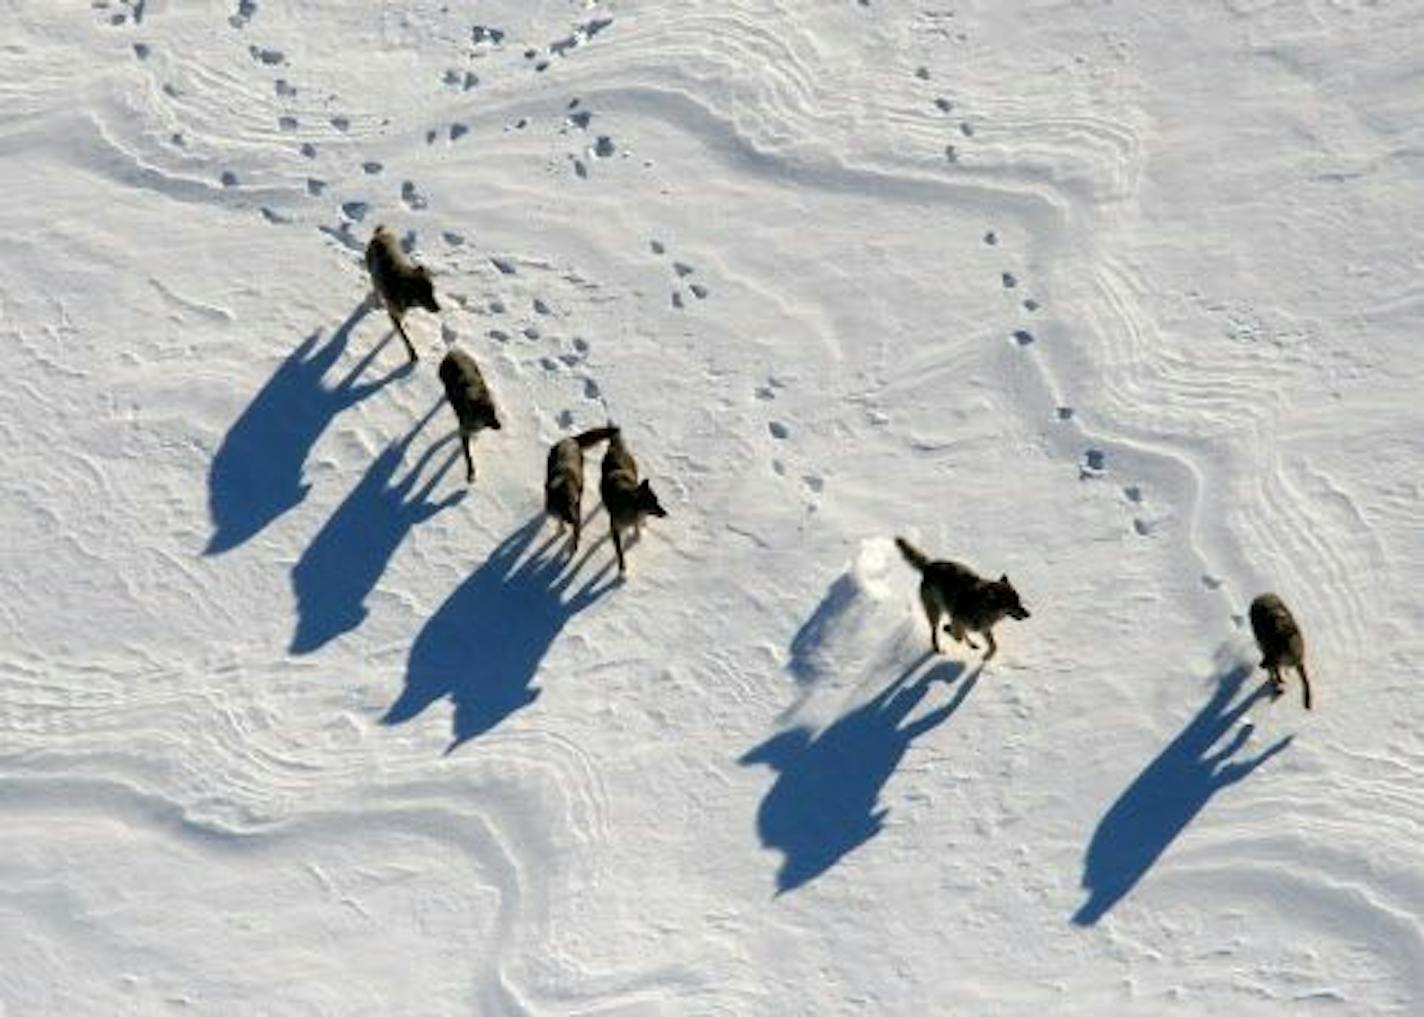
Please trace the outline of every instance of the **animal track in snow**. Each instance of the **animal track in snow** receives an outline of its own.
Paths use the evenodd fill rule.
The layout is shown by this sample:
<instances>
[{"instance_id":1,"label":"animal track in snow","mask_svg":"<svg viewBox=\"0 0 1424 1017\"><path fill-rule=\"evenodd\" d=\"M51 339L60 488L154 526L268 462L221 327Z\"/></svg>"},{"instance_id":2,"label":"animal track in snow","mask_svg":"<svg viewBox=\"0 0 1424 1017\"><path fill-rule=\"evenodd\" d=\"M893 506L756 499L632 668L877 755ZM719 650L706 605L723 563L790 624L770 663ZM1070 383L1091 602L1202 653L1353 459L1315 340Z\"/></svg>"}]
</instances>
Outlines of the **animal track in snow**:
<instances>
[{"instance_id":1,"label":"animal track in snow","mask_svg":"<svg viewBox=\"0 0 1424 1017\"><path fill-rule=\"evenodd\" d=\"M306 183L306 187L309 195L316 197L321 195L325 189L327 185L326 181L316 178L307 178Z\"/></svg>"},{"instance_id":2,"label":"animal track in snow","mask_svg":"<svg viewBox=\"0 0 1424 1017\"><path fill-rule=\"evenodd\" d=\"M996 246L999 241L998 235L995 231L991 230L984 234L983 241L986 245L992 246Z\"/></svg>"},{"instance_id":3,"label":"animal track in snow","mask_svg":"<svg viewBox=\"0 0 1424 1017\"><path fill-rule=\"evenodd\" d=\"M372 161L366 161L361 164L362 170L368 175L375 175L381 173L384 168L383 164L378 161L370 160Z\"/></svg>"},{"instance_id":4,"label":"animal track in snow","mask_svg":"<svg viewBox=\"0 0 1424 1017\"><path fill-rule=\"evenodd\" d=\"M784 440L789 437L789 430L786 425L778 421L772 421L768 423L768 430L772 437L779 440Z\"/></svg>"},{"instance_id":5,"label":"animal track in snow","mask_svg":"<svg viewBox=\"0 0 1424 1017\"><path fill-rule=\"evenodd\" d=\"M650 242L650 248L653 254L657 255L661 255L665 253L666 249L665 245L660 241L656 239L652 239Z\"/></svg>"},{"instance_id":6,"label":"animal track in snow","mask_svg":"<svg viewBox=\"0 0 1424 1017\"><path fill-rule=\"evenodd\" d=\"M360 222L364 220L369 211L370 206L366 202L360 201L350 201L344 203L340 206L342 213L349 219L356 222Z\"/></svg>"},{"instance_id":7,"label":"animal track in snow","mask_svg":"<svg viewBox=\"0 0 1424 1017\"><path fill-rule=\"evenodd\" d=\"M448 137L451 142L457 141L466 134L469 130L468 126L463 123L457 122L449 126Z\"/></svg>"},{"instance_id":8,"label":"animal track in snow","mask_svg":"<svg viewBox=\"0 0 1424 1017\"><path fill-rule=\"evenodd\" d=\"M448 246L462 246L465 241L463 236L456 232L447 230L442 232L442 238Z\"/></svg>"},{"instance_id":9,"label":"animal track in snow","mask_svg":"<svg viewBox=\"0 0 1424 1017\"><path fill-rule=\"evenodd\" d=\"M1035 341L1034 335L1028 330L1020 329L1014 331L1013 338L1020 347L1025 347L1031 344Z\"/></svg>"},{"instance_id":10,"label":"animal track in snow","mask_svg":"<svg viewBox=\"0 0 1424 1017\"><path fill-rule=\"evenodd\" d=\"M1001 275L1002 286L1006 289L1014 289L1017 285L1017 280L1013 273L1007 272L1003 272Z\"/></svg>"},{"instance_id":11,"label":"animal track in snow","mask_svg":"<svg viewBox=\"0 0 1424 1017\"><path fill-rule=\"evenodd\" d=\"M278 118L278 125L280 130L287 132L292 132L297 130L299 126L299 121L295 116L289 115L283 115Z\"/></svg>"},{"instance_id":12,"label":"animal track in snow","mask_svg":"<svg viewBox=\"0 0 1424 1017\"><path fill-rule=\"evenodd\" d=\"M490 256L489 261L502 275L513 275L518 274L513 264L506 260Z\"/></svg>"},{"instance_id":13,"label":"animal track in snow","mask_svg":"<svg viewBox=\"0 0 1424 1017\"><path fill-rule=\"evenodd\" d=\"M335 115L330 118L329 123L336 129L344 133L348 131L350 127L350 120L346 116L340 115Z\"/></svg>"},{"instance_id":14,"label":"animal track in snow","mask_svg":"<svg viewBox=\"0 0 1424 1017\"><path fill-rule=\"evenodd\" d=\"M314 159L317 154L317 150L315 146L309 142L301 144L299 151L305 158Z\"/></svg>"},{"instance_id":15,"label":"animal track in snow","mask_svg":"<svg viewBox=\"0 0 1424 1017\"><path fill-rule=\"evenodd\" d=\"M701 284L694 283L689 286L690 290L697 299L704 299L708 296L709 290Z\"/></svg>"},{"instance_id":16,"label":"animal track in snow","mask_svg":"<svg viewBox=\"0 0 1424 1017\"><path fill-rule=\"evenodd\" d=\"M238 0L236 12L228 18L229 25L235 29L242 29L255 17L258 7L256 0Z\"/></svg>"},{"instance_id":17,"label":"animal track in snow","mask_svg":"<svg viewBox=\"0 0 1424 1017\"><path fill-rule=\"evenodd\" d=\"M224 188L229 188L236 187L239 181L236 173L230 170L224 170L220 177L220 182Z\"/></svg>"},{"instance_id":18,"label":"animal track in snow","mask_svg":"<svg viewBox=\"0 0 1424 1017\"><path fill-rule=\"evenodd\" d=\"M615 153L615 147L610 137L606 135L600 135L597 139L592 150L594 156L600 158L611 158Z\"/></svg>"},{"instance_id":19,"label":"animal track in snow","mask_svg":"<svg viewBox=\"0 0 1424 1017\"><path fill-rule=\"evenodd\" d=\"M249 53L254 60L268 66L276 66L285 63L285 54L279 50L263 48L254 45L249 47Z\"/></svg>"},{"instance_id":20,"label":"animal track in snow","mask_svg":"<svg viewBox=\"0 0 1424 1017\"><path fill-rule=\"evenodd\" d=\"M274 81L274 91L277 96L283 98L295 98L298 94L298 89L283 78L279 78Z\"/></svg>"},{"instance_id":21,"label":"animal track in snow","mask_svg":"<svg viewBox=\"0 0 1424 1017\"><path fill-rule=\"evenodd\" d=\"M552 313L550 307L541 298L535 297L531 303L535 312L541 315L548 315Z\"/></svg>"},{"instance_id":22,"label":"animal track in snow","mask_svg":"<svg viewBox=\"0 0 1424 1017\"><path fill-rule=\"evenodd\" d=\"M1057 418L1061 421L1067 421L1072 419L1075 413L1073 407L1063 406L1059 406L1056 411Z\"/></svg>"},{"instance_id":23,"label":"animal track in snow","mask_svg":"<svg viewBox=\"0 0 1424 1017\"><path fill-rule=\"evenodd\" d=\"M1093 448L1088 448L1084 453L1080 465L1080 479L1091 479L1101 477L1106 471L1106 457L1103 451Z\"/></svg>"},{"instance_id":24,"label":"animal track in snow","mask_svg":"<svg viewBox=\"0 0 1424 1017\"><path fill-rule=\"evenodd\" d=\"M151 53L151 49L149 45L145 43L133 43L133 50L136 57L141 61L146 60Z\"/></svg>"},{"instance_id":25,"label":"animal track in snow","mask_svg":"<svg viewBox=\"0 0 1424 1017\"><path fill-rule=\"evenodd\" d=\"M401 199L404 204L413 211L425 210L428 206L428 200L417 189L415 184L409 180L402 182L401 193Z\"/></svg>"},{"instance_id":26,"label":"animal track in snow","mask_svg":"<svg viewBox=\"0 0 1424 1017\"><path fill-rule=\"evenodd\" d=\"M1022 307L1029 312L1034 312L1038 310L1040 306L1039 301L1032 299L1025 299L1022 303Z\"/></svg>"}]
</instances>

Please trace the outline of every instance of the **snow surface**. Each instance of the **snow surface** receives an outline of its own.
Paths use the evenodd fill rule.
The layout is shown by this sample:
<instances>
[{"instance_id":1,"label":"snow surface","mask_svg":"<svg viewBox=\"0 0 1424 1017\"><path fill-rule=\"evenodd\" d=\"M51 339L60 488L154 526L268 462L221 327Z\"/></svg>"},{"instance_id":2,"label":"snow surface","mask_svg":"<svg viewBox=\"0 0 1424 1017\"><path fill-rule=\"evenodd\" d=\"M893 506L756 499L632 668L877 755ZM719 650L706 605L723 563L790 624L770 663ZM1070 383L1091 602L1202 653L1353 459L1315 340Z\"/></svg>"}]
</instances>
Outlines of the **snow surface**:
<instances>
[{"instance_id":1,"label":"snow surface","mask_svg":"<svg viewBox=\"0 0 1424 1017\"><path fill-rule=\"evenodd\" d=\"M610 1L8 0L0 3L0 330L6 344L0 483L0 1012L493 1014L1418 1013L1424 1004L1424 869L1417 664L1423 654L1424 6L1410 0L1226 0L1202 4L879 0ZM614 418L671 514L650 524L618 585L600 510L585 531L590 557L565 570L538 511L547 443ZM998 628L1003 650L982 672L961 647L931 662L912 575L889 542L896 533L1015 582L1034 616ZM411 235L446 309L409 318L424 359L411 371L368 295L358 252L378 221ZM1243 610L1266 588L1292 604L1309 642L1318 709L1261 700ZM434 366L452 341L480 359L506 423L477 441L478 481L466 491Z\"/></svg>"}]
</instances>

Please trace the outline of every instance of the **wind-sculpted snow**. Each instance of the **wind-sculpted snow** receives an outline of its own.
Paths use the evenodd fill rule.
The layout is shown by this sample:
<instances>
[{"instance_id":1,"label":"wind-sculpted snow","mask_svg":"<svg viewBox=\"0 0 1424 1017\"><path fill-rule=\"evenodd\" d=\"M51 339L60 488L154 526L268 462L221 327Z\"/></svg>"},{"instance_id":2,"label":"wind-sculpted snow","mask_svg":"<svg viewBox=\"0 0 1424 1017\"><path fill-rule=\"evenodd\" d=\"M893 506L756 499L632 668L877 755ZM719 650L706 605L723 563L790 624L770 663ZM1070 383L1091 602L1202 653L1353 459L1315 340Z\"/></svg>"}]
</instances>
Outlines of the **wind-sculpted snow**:
<instances>
[{"instance_id":1,"label":"wind-sculpted snow","mask_svg":"<svg viewBox=\"0 0 1424 1017\"><path fill-rule=\"evenodd\" d=\"M8 356L0 403L0 902L0 1010L18 1013L829 1013L1417 1012L1424 992L1416 660L1423 649L1420 386L1424 18L1414 4L1231 3L1149 11L1130 4L650 3L95 2L9 4L0 52L0 331ZM578 553L542 514L544 457L557 437L617 423L669 516L648 521L619 579L590 449ZM953 641L937 660L897 535L1016 586L1033 617L1001 625L993 661ZM1264 695L1244 611L1267 589L1282 596L1304 628L1316 709ZM409 313L414 366L371 298L361 252L380 223L432 274L441 313ZM480 435L469 485L435 367L454 346L476 357L505 425Z\"/></svg>"}]
</instances>

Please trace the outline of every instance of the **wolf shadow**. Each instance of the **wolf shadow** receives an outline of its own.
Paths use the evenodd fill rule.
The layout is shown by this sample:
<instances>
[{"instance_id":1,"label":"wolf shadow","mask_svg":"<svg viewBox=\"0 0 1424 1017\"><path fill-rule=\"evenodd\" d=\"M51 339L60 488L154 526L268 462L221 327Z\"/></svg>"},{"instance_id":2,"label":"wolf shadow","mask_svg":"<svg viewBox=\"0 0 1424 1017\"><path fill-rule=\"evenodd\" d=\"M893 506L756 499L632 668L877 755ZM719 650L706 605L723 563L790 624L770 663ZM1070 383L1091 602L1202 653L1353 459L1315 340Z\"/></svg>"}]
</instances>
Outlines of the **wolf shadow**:
<instances>
[{"instance_id":1,"label":"wolf shadow","mask_svg":"<svg viewBox=\"0 0 1424 1017\"><path fill-rule=\"evenodd\" d=\"M1243 747L1251 734L1249 726L1240 727L1225 745L1215 746L1244 717L1251 706L1267 692L1264 684L1232 705L1251 669L1242 665L1220 676L1214 694L1186 727L1154 759L1112 805L1095 830L1085 856L1082 885L1090 897L1071 918L1074 925L1092 926L1130 891L1216 793L1244 779L1290 744L1293 736L1284 737L1251 759L1230 761Z\"/></svg>"},{"instance_id":2,"label":"wolf shadow","mask_svg":"<svg viewBox=\"0 0 1424 1017\"><path fill-rule=\"evenodd\" d=\"M964 664L941 659L911 684L904 684L933 656L928 650L869 701L842 716L818 734L803 726L781 732L741 757L741 765L766 764L776 772L775 781L758 808L757 827L762 845L781 851L784 859L776 878L777 896L800 887L828 870L843 857L878 834L889 808L879 807L879 795L913 741L948 719L962 706L979 678L979 668L959 684L952 700L909 723L904 723L937 681L954 684L964 672Z\"/></svg>"},{"instance_id":3,"label":"wolf shadow","mask_svg":"<svg viewBox=\"0 0 1424 1017\"><path fill-rule=\"evenodd\" d=\"M430 500L435 488L459 456L454 448L417 491L416 483L451 435L431 445L399 481L394 477L412 442L441 407L438 401L411 431L382 451L357 485L327 521L292 569L291 577L297 605L297 625L289 651L294 654L311 653L334 638L361 625L368 613L364 603L406 535L416 526L463 499L466 492L463 488L439 501Z\"/></svg>"},{"instance_id":4,"label":"wolf shadow","mask_svg":"<svg viewBox=\"0 0 1424 1017\"><path fill-rule=\"evenodd\" d=\"M594 603L619 583L609 577L611 562L571 594L579 569L592 553L591 547L574 567L566 568L567 560L551 550L556 538L547 539L534 553L528 553L546 518L541 513L505 539L438 609L416 637L409 654L404 690L381 720L390 726L413 718L438 699L449 697L453 705L452 739L447 754L471 738L491 730L509 716L533 702L543 690L530 686L548 649L570 618Z\"/></svg>"},{"instance_id":5,"label":"wolf shadow","mask_svg":"<svg viewBox=\"0 0 1424 1017\"><path fill-rule=\"evenodd\" d=\"M208 501L213 533L203 554L216 555L241 545L305 499L311 485L303 481L303 469L309 453L336 415L411 371L409 364L369 383L357 382L391 338L389 334L332 387L323 383L326 374L344 352L351 333L373 306L368 296L323 343L321 329L306 338L279 367L226 433L213 459L208 476Z\"/></svg>"}]
</instances>

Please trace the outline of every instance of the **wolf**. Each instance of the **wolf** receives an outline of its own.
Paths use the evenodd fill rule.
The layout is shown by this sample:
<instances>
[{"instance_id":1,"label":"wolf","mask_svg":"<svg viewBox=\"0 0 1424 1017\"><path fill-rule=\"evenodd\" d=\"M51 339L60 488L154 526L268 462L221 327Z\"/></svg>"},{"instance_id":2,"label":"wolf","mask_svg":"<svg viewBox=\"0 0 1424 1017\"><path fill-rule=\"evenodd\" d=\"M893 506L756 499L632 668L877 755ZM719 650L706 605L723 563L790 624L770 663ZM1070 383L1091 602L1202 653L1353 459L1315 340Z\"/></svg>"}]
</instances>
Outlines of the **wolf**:
<instances>
[{"instance_id":1,"label":"wolf","mask_svg":"<svg viewBox=\"0 0 1424 1017\"><path fill-rule=\"evenodd\" d=\"M1302 634L1293 616L1280 597L1272 593L1265 593L1255 598L1250 606L1249 617L1255 638L1262 655L1261 666L1269 672L1274 698L1283 694L1285 685L1282 670L1287 667L1293 668L1301 678L1304 706L1308 711L1312 706L1311 690L1305 664L1305 648Z\"/></svg>"},{"instance_id":2,"label":"wolf","mask_svg":"<svg viewBox=\"0 0 1424 1017\"><path fill-rule=\"evenodd\" d=\"M967 635L970 631L984 633L988 646L983 661L990 660L998 650L991 627L1006 616L1025 621L1031 616L1005 574L997 580L984 580L968 567L954 561L932 560L903 537L896 537L895 542L907 562L921 573L920 598L930 625L934 651L940 652L940 621L946 614L949 618L948 630L955 640L967 642L970 647L977 649L978 645Z\"/></svg>"},{"instance_id":3,"label":"wolf","mask_svg":"<svg viewBox=\"0 0 1424 1017\"><path fill-rule=\"evenodd\" d=\"M393 325L404 342L411 363L418 361L418 354L403 324L403 318L409 307L418 306L437 314L441 309L435 298L432 280L426 267L414 264L404 253L395 234L386 225L378 225L365 251L365 259L376 295L388 312Z\"/></svg>"},{"instance_id":4,"label":"wolf","mask_svg":"<svg viewBox=\"0 0 1424 1017\"><path fill-rule=\"evenodd\" d=\"M463 452L467 468L467 483L472 483L475 477L475 469L471 453L471 440L480 430L488 428L498 430L502 428L493 398L474 359L460 350L450 350L442 360L438 372L450 403L457 417Z\"/></svg>"},{"instance_id":5,"label":"wolf","mask_svg":"<svg viewBox=\"0 0 1424 1017\"><path fill-rule=\"evenodd\" d=\"M642 520L648 516L663 517L667 516L647 480L639 480L636 461L628 450L620 432L615 431L609 438L601 466L602 474L600 488L603 503L610 517L610 529L618 561L620 575L627 574L622 532L630 527L640 532Z\"/></svg>"},{"instance_id":6,"label":"wolf","mask_svg":"<svg viewBox=\"0 0 1424 1017\"><path fill-rule=\"evenodd\" d=\"M563 532L566 526L572 526L572 537L569 549L570 558L576 553L580 541L582 514L581 508L584 479L584 450L611 438L618 433L618 427L611 425L587 430L577 435L563 438L552 446L548 454L545 489L546 513L559 521L559 534Z\"/></svg>"}]
</instances>

